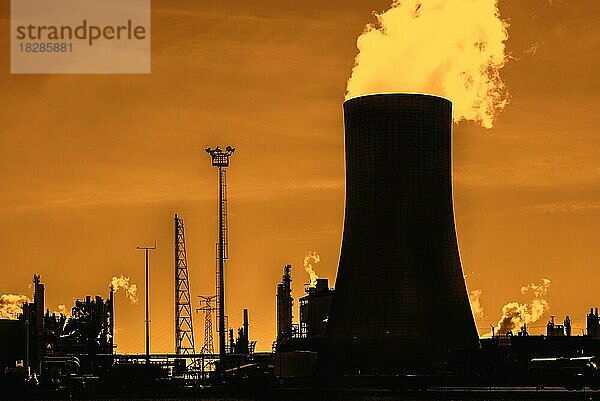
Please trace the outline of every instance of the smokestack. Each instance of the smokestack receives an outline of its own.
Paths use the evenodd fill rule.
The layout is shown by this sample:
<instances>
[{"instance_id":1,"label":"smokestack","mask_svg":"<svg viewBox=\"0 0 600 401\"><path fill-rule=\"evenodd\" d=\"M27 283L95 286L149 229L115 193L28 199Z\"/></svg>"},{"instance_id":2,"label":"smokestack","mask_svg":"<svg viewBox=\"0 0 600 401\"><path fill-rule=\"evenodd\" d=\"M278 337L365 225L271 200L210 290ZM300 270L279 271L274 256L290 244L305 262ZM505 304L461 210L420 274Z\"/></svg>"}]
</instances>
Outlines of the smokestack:
<instances>
[{"instance_id":1,"label":"smokestack","mask_svg":"<svg viewBox=\"0 0 600 401\"><path fill-rule=\"evenodd\" d=\"M111 353L112 353L114 349L113 344L114 346L114 309L115 311L114 304L114 290L112 286L110 286L109 297L109 314L110 318L109 323L109 329L110 339Z\"/></svg>"},{"instance_id":2,"label":"smokestack","mask_svg":"<svg viewBox=\"0 0 600 401\"><path fill-rule=\"evenodd\" d=\"M339 375L345 372L407 372L411 367L436 365L449 358L449 351L474 350L479 346L478 337L469 302L460 260L454 221L452 191L452 102L441 97L419 94L378 94L353 98L344 103L345 144L346 148L346 205L342 246L334 294L325 337L325 344L319 356L319 364L332 374ZM447 326L452 330L439 330Z\"/></svg>"},{"instance_id":3,"label":"smokestack","mask_svg":"<svg viewBox=\"0 0 600 401\"><path fill-rule=\"evenodd\" d=\"M40 281L40 275L35 274L33 278L34 286L34 300L36 311L36 329L40 334L44 328L44 321L45 299L45 289L44 285Z\"/></svg>"},{"instance_id":4,"label":"smokestack","mask_svg":"<svg viewBox=\"0 0 600 401\"><path fill-rule=\"evenodd\" d=\"M248 341L249 343L249 326L248 309L245 308L243 311L243 320L244 334L246 338Z\"/></svg>"},{"instance_id":5,"label":"smokestack","mask_svg":"<svg viewBox=\"0 0 600 401\"><path fill-rule=\"evenodd\" d=\"M284 268L284 273L282 278L282 282L277 285L277 344L279 344L283 341L292 337L292 314L293 300L291 292L291 265L287 264Z\"/></svg>"},{"instance_id":6,"label":"smokestack","mask_svg":"<svg viewBox=\"0 0 600 401\"><path fill-rule=\"evenodd\" d=\"M234 331L233 328L229 329L229 345L230 353L234 353L235 351L235 350Z\"/></svg>"}]
</instances>

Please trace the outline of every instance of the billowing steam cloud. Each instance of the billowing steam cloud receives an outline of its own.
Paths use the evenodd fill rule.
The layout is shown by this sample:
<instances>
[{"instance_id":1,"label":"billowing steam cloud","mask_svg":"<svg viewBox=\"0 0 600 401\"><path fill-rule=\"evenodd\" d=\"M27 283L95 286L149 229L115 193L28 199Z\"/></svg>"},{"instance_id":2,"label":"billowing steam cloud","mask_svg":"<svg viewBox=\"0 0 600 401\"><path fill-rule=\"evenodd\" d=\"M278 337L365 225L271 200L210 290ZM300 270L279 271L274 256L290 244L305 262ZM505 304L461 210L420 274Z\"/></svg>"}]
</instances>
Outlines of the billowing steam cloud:
<instances>
[{"instance_id":1,"label":"billowing steam cloud","mask_svg":"<svg viewBox=\"0 0 600 401\"><path fill-rule=\"evenodd\" d=\"M126 296L133 304L138 302L137 290L137 286L134 284L130 284L129 277L125 277L122 275L119 277L113 277L110 285L112 289L116 292L120 290L120 289L124 290Z\"/></svg>"},{"instance_id":2,"label":"billowing steam cloud","mask_svg":"<svg viewBox=\"0 0 600 401\"><path fill-rule=\"evenodd\" d=\"M454 121L469 120L480 122L483 127L491 128L497 112L506 106L508 93L498 71L506 64L505 43L508 38L508 24L500 18L496 0L394 0L391 9L377 15L377 24L368 24L357 41L358 53L347 87L346 99L366 94L386 92L412 92L433 94L449 98L454 104Z\"/></svg>"},{"instance_id":3,"label":"billowing steam cloud","mask_svg":"<svg viewBox=\"0 0 600 401\"><path fill-rule=\"evenodd\" d=\"M318 276L315 271L315 267L320 261L320 256L314 251L308 251L307 255L304 258L304 267L306 271L310 277L310 287L315 287L317 282Z\"/></svg>"},{"instance_id":4,"label":"billowing steam cloud","mask_svg":"<svg viewBox=\"0 0 600 401\"><path fill-rule=\"evenodd\" d=\"M64 304L60 304L57 306L58 312L58 314L60 314L64 315L68 317L70 316L70 312L69 311Z\"/></svg>"},{"instance_id":5,"label":"billowing steam cloud","mask_svg":"<svg viewBox=\"0 0 600 401\"><path fill-rule=\"evenodd\" d=\"M473 315L475 319L479 319L483 318L484 313L483 312L483 308L480 301L480 298L482 294L482 290L481 289L477 289L469 292L469 299Z\"/></svg>"},{"instance_id":6,"label":"billowing steam cloud","mask_svg":"<svg viewBox=\"0 0 600 401\"><path fill-rule=\"evenodd\" d=\"M513 331L515 328L519 328L525 323L529 324L538 321L549 308L548 301L544 299L549 289L551 282L549 279L543 278L540 284L531 283L521 288L521 294L533 294L533 300L528 304L521 304L517 302L510 302L503 306L502 311L502 315L496 327L496 333L503 335L509 331Z\"/></svg>"},{"instance_id":7,"label":"billowing steam cloud","mask_svg":"<svg viewBox=\"0 0 600 401\"><path fill-rule=\"evenodd\" d=\"M31 299L25 295L19 294L3 294L0 298L0 319L17 319L18 315L22 312L22 307L25 302L30 302Z\"/></svg>"}]
</instances>

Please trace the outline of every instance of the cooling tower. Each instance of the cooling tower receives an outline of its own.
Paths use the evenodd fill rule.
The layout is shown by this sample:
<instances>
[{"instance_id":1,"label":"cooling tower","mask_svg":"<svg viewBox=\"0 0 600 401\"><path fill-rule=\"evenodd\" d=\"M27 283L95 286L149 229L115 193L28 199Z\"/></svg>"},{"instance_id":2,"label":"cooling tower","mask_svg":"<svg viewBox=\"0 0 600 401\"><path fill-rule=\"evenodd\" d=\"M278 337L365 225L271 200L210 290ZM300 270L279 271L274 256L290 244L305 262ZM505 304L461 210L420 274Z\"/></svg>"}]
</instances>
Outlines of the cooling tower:
<instances>
[{"instance_id":1,"label":"cooling tower","mask_svg":"<svg viewBox=\"0 0 600 401\"><path fill-rule=\"evenodd\" d=\"M346 205L342 246L335 292L327 325L323 348L319 355L320 365L330 373L379 374L410 371L409 367L430 366L446 361L450 351L472 350L478 347L478 338L469 303L459 255L453 209L452 184L452 102L440 97L417 94L377 94L350 99L344 103L346 162Z\"/></svg>"}]
</instances>

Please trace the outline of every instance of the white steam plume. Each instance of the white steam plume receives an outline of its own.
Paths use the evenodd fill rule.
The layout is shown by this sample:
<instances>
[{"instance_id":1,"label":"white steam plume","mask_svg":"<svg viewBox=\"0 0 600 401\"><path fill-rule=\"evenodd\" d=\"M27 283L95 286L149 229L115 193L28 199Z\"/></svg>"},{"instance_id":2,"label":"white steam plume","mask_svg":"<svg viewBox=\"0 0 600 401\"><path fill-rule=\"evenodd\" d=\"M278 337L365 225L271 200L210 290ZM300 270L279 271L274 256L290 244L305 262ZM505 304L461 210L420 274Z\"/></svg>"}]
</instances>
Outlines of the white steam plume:
<instances>
[{"instance_id":1,"label":"white steam plume","mask_svg":"<svg viewBox=\"0 0 600 401\"><path fill-rule=\"evenodd\" d=\"M310 282L309 287L315 287L317 282L318 276L315 271L316 264L320 263L320 256L314 251L308 251L307 255L304 258L304 267L306 271L310 277Z\"/></svg>"},{"instance_id":2,"label":"white steam plume","mask_svg":"<svg viewBox=\"0 0 600 401\"><path fill-rule=\"evenodd\" d=\"M138 302L137 290L137 286L134 284L130 284L130 280L129 277L125 277L122 275L119 277L113 277L109 286L116 292L121 289L123 290L126 296L130 301L130 302L134 304Z\"/></svg>"},{"instance_id":3,"label":"white steam plume","mask_svg":"<svg viewBox=\"0 0 600 401\"><path fill-rule=\"evenodd\" d=\"M480 301L480 298L482 294L482 290L480 289L476 289L469 292L469 299L473 315L475 319L479 319L483 318L484 313L483 308Z\"/></svg>"},{"instance_id":4,"label":"white steam plume","mask_svg":"<svg viewBox=\"0 0 600 401\"><path fill-rule=\"evenodd\" d=\"M60 314L61 314L67 317L70 317L70 312L66 307L64 304L61 304L57 305L57 313Z\"/></svg>"},{"instance_id":5,"label":"white steam plume","mask_svg":"<svg viewBox=\"0 0 600 401\"><path fill-rule=\"evenodd\" d=\"M499 72L509 59L505 53L505 43L508 38L508 24L499 17L498 0L394 0L390 9L380 14L376 14L377 24L368 24L357 41L358 53L347 87L346 99L367 94L387 92L406 92L427 93L445 97L453 101L454 121L467 120L476 121L486 128L492 127L496 113L506 106L508 94Z\"/></svg>"},{"instance_id":6,"label":"white steam plume","mask_svg":"<svg viewBox=\"0 0 600 401\"><path fill-rule=\"evenodd\" d=\"M29 302L32 300L25 295L19 294L3 294L0 298L0 318L5 319L10 319L15 320L22 311L22 307L25 302Z\"/></svg>"},{"instance_id":7,"label":"white steam plume","mask_svg":"<svg viewBox=\"0 0 600 401\"><path fill-rule=\"evenodd\" d=\"M505 304L502 309L502 315L496 327L496 331L500 336L521 326L526 323L528 324L538 321L549 308L549 304L545 298L550 287L551 281L545 277L540 284L531 283L521 288L521 293L525 294L529 293L533 294L533 300L528 304L522 304L516 301Z\"/></svg>"}]
</instances>

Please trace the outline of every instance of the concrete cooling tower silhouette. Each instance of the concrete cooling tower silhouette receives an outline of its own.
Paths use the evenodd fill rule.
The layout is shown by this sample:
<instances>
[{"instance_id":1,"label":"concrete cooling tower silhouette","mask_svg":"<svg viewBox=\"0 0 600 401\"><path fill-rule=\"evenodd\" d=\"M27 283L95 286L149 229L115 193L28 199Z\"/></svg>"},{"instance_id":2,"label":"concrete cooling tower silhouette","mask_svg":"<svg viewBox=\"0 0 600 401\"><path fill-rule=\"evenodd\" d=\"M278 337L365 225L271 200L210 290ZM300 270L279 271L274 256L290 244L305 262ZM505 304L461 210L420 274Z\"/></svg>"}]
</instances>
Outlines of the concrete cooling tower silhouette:
<instances>
[{"instance_id":1,"label":"concrete cooling tower silhouette","mask_svg":"<svg viewBox=\"0 0 600 401\"><path fill-rule=\"evenodd\" d=\"M475 350L478 346L478 337L469 303L459 255L453 210L451 145L452 117L452 102L441 97L418 94L376 94L349 99L344 104L346 163L346 203L343 239L335 290L323 345L319 355L319 365L331 374L378 374L405 372L424 366L432 367L448 359L449 352Z\"/></svg>"}]
</instances>

